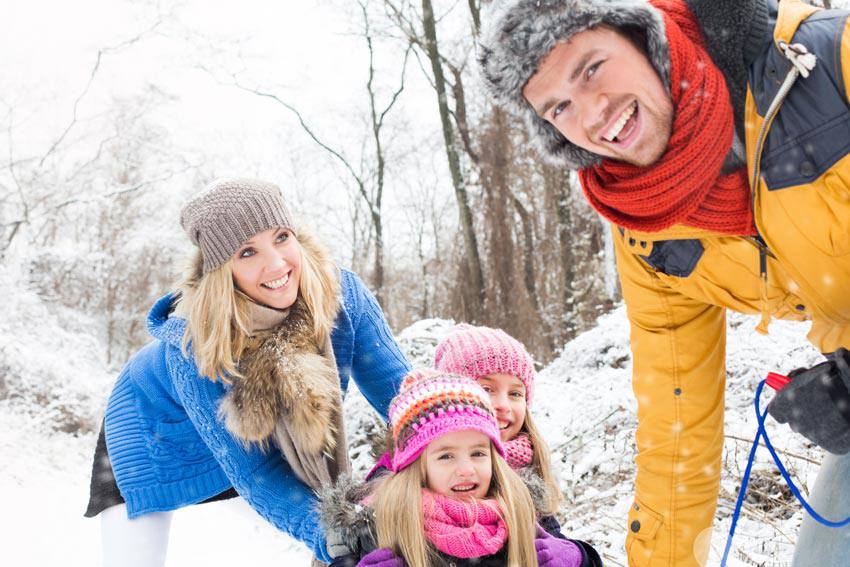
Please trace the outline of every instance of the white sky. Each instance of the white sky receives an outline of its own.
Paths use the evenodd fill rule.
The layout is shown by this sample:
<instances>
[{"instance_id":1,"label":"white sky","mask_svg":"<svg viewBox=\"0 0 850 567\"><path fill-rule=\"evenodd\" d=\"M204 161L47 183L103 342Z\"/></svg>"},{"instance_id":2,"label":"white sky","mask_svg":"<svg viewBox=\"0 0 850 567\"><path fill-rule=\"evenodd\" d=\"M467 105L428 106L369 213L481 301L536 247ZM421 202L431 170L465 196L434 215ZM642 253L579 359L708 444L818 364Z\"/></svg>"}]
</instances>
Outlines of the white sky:
<instances>
[{"instance_id":1,"label":"white sky","mask_svg":"<svg viewBox=\"0 0 850 567\"><path fill-rule=\"evenodd\" d=\"M230 78L221 69L238 69L242 63L235 58L238 40L246 69L240 77L247 84L265 87L295 106L326 142L340 149L356 163L366 135L366 51L363 39L350 34L360 23L354 3L342 0L296 1L245 0L238 2L214 0L188 0L179 3L117 0L0 0L0 128L7 129L7 107L13 107L14 154L16 158L42 155L71 121L74 101L86 86L99 49L120 44L152 26L158 13L169 14L155 32L119 52L104 54L97 76L78 108L79 124L68 137L69 143L88 121L96 121L117 98L133 98L152 86L174 98L152 110L148 118L168 132L169 139L188 156L200 151L212 157L214 174L265 177L286 187L291 182L299 193L331 202L344 218L347 205L341 169L329 167L333 162L304 134L293 115L276 103L220 83L200 66L213 69L220 80ZM408 67L406 92L388 120L405 135L398 137L394 147L422 145L416 136L434 137L439 128L434 95L413 60ZM377 60L381 101L386 101L390 88L396 84L402 49L386 42L378 47ZM405 223L397 205L415 176L398 172L388 180L385 208L388 223ZM436 160L427 157L430 176L447 180L445 157L439 153ZM9 136L0 133L0 156L8 156Z\"/></svg>"}]
</instances>

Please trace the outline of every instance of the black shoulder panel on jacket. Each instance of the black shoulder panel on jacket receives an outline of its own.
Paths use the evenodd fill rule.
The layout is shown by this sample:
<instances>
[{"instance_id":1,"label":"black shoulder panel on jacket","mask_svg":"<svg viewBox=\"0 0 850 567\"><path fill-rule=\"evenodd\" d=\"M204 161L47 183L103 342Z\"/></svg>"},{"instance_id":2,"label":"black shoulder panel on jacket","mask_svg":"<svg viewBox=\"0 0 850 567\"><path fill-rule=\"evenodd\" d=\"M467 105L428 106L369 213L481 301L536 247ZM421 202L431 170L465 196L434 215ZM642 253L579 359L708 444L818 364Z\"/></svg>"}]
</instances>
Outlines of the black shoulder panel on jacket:
<instances>
[{"instance_id":1,"label":"black shoulder panel on jacket","mask_svg":"<svg viewBox=\"0 0 850 567\"><path fill-rule=\"evenodd\" d=\"M817 64L808 78L799 77L785 100L768 133L762 160L762 169L770 191L810 183L827 171L839 160L850 152L850 119L841 64L841 43L848 12L836 10L816 12L801 24L793 39L794 43L800 43L817 56ZM764 116L791 66L790 62L772 45L750 67L750 83L759 114Z\"/></svg>"},{"instance_id":2,"label":"black shoulder panel on jacket","mask_svg":"<svg viewBox=\"0 0 850 567\"><path fill-rule=\"evenodd\" d=\"M677 277L687 277L692 273L704 252L704 248L700 240L696 239L670 240L654 242L652 252L647 256L640 256L653 268L665 274Z\"/></svg>"}]
</instances>

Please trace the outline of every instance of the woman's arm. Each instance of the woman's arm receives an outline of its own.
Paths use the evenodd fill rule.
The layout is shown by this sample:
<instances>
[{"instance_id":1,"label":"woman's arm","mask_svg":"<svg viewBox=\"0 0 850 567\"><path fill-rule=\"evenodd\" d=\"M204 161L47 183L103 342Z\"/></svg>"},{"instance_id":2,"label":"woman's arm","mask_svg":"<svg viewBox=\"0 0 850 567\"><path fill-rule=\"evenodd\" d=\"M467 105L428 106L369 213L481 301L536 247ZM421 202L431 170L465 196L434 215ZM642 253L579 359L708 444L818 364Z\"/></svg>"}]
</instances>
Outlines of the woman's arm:
<instances>
[{"instance_id":1,"label":"woman's arm","mask_svg":"<svg viewBox=\"0 0 850 567\"><path fill-rule=\"evenodd\" d=\"M352 375L359 389L374 408L386 419L390 400L397 394L401 380L411 367L395 340L385 318L381 308L371 293L354 273L343 270L342 277L346 295L351 297L352 309L350 315L353 327L353 338Z\"/></svg>"},{"instance_id":2,"label":"woman's arm","mask_svg":"<svg viewBox=\"0 0 850 567\"><path fill-rule=\"evenodd\" d=\"M292 470L278 451L273 449L265 453L255 446L247 446L232 436L218 417L218 404L224 392L223 385L198 376L193 364L182 356L178 348L169 347L167 355L167 365L179 398L191 421L236 490L260 515L276 527L303 542L324 562L330 562L323 531L320 526L316 495L296 477Z\"/></svg>"}]
</instances>

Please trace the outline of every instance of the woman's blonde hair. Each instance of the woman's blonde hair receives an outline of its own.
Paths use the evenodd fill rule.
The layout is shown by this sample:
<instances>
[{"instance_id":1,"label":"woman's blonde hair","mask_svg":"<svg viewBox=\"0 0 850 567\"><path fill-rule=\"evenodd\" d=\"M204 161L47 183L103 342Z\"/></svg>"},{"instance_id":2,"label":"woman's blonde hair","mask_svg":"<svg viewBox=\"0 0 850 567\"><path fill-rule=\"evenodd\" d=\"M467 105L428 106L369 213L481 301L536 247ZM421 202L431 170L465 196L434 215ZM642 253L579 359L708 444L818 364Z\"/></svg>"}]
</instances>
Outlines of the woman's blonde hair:
<instances>
[{"instance_id":1,"label":"woman's blonde hair","mask_svg":"<svg viewBox=\"0 0 850 567\"><path fill-rule=\"evenodd\" d=\"M424 453L403 470L388 478L379 487L374 504L377 532L378 546L393 549L395 553L401 555L409 567L430 567L434 562L436 551L426 540L422 512L422 490L427 484ZM507 529L507 554L509 567L538 567L534 541L536 526L535 512L530 494L522 481L497 452L491 442L491 460L493 473L488 496L497 502ZM417 509L420 513L410 513Z\"/></svg>"},{"instance_id":2,"label":"woman's blonde hair","mask_svg":"<svg viewBox=\"0 0 850 567\"><path fill-rule=\"evenodd\" d=\"M562 500L561 490L552 473L549 447L539 431L528 408L527 407L524 424L520 430L527 433L532 446L533 453L531 467L543 481L545 493L539 512L544 515L555 515Z\"/></svg>"},{"instance_id":3,"label":"woman's blonde hair","mask_svg":"<svg viewBox=\"0 0 850 567\"><path fill-rule=\"evenodd\" d=\"M189 343L200 375L211 379L227 381L233 377L239 377L238 361L247 343L250 323L248 316L251 299L235 287L230 261L207 274L203 274L203 260L200 249L194 249L190 265L177 287L180 296L177 307L178 313L188 319L182 343L183 354L188 357ZM323 347L329 339L339 307L339 272L326 250L309 232L300 229L295 239L301 251L301 266L298 296L312 316L314 337L318 346Z\"/></svg>"}]
</instances>

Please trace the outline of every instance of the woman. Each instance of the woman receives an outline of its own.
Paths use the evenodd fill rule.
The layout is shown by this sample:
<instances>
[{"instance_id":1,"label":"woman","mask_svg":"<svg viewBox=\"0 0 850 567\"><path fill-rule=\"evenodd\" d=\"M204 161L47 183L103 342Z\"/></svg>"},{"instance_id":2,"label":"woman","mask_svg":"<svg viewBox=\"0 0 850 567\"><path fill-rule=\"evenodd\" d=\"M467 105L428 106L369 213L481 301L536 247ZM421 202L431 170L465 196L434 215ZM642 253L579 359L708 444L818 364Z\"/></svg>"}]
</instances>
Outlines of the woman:
<instances>
[{"instance_id":1,"label":"woman","mask_svg":"<svg viewBox=\"0 0 850 567\"><path fill-rule=\"evenodd\" d=\"M192 504L241 495L267 521L308 545L320 561L331 560L315 507L315 491L349 469L341 410L341 396L351 375L375 409L386 418L387 408L409 366L391 335L379 306L355 274L335 267L323 249L304 230L297 229L276 185L254 180L228 179L215 181L183 207L180 223L198 249L192 266L176 292L159 299L148 316L148 326L154 340L131 358L119 377L109 401L93 467L91 498L86 516L102 515L105 565L161 565L164 561L172 510Z\"/></svg>"}]
</instances>

